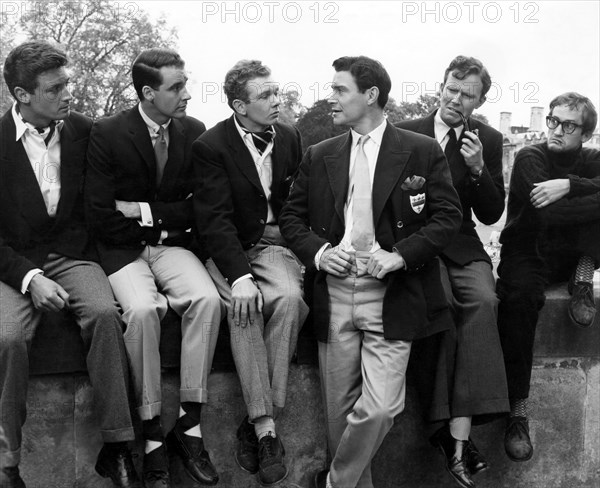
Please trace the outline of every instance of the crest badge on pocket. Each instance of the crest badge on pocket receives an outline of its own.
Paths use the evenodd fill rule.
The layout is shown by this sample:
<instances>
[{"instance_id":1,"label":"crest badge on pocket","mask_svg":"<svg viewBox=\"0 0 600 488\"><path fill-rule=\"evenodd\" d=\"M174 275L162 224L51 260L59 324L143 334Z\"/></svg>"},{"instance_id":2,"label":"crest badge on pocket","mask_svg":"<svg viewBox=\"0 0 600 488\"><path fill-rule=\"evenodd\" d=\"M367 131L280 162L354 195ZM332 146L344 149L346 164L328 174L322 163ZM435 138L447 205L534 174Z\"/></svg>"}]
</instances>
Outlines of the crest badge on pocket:
<instances>
[{"instance_id":1,"label":"crest badge on pocket","mask_svg":"<svg viewBox=\"0 0 600 488\"><path fill-rule=\"evenodd\" d=\"M426 198L425 193L420 193L414 196L410 196L410 200L411 206L414 212L416 213L420 213L423 209L425 204Z\"/></svg>"}]
</instances>

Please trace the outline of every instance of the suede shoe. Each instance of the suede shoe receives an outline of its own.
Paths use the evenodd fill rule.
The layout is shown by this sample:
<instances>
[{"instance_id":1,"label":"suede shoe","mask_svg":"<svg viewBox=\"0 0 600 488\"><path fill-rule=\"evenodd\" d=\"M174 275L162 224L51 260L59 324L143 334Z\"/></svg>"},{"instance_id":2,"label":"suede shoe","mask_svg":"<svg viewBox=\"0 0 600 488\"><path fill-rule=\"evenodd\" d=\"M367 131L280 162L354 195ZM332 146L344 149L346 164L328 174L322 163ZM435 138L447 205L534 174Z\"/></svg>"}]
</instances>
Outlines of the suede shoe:
<instances>
[{"instance_id":1,"label":"suede shoe","mask_svg":"<svg viewBox=\"0 0 600 488\"><path fill-rule=\"evenodd\" d=\"M489 464L488 463L478 450L470 437L465 448L465 452L466 464L469 471L472 475L476 474L489 468Z\"/></svg>"},{"instance_id":2,"label":"suede shoe","mask_svg":"<svg viewBox=\"0 0 600 488\"><path fill-rule=\"evenodd\" d=\"M593 284L581 281L574 283L570 280L568 290L572 295L568 305L568 311L571 322L575 325L582 328L589 328L594 322L596 311L594 300Z\"/></svg>"},{"instance_id":3,"label":"suede shoe","mask_svg":"<svg viewBox=\"0 0 600 488\"><path fill-rule=\"evenodd\" d=\"M170 488L169 465L166 450L164 444L159 447L144 455L143 466L143 473L142 477L145 488Z\"/></svg>"},{"instance_id":4,"label":"suede shoe","mask_svg":"<svg viewBox=\"0 0 600 488\"><path fill-rule=\"evenodd\" d=\"M430 443L435 447L439 448L445 457L447 470L455 481L463 488L474 488L475 484L471 479L469 470L467 466L465 453L468 442L455 439L450 433L448 426L444 426L437 431L430 439Z\"/></svg>"},{"instance_id":5,"label":"suede shoe","mask_svg":"<svg viewBox=\"0 0 600 488\"><path fill-rule=\"evenodd\" d=\"M256 474L259 470L258 445L259 445L255 430L253 425L249 423L248 415L246 416L237 430L237 436L238 442L235 453L235 458L238 465L244 470L252 474Z\"/></svg>"},{"instance_id":6,"label":"suede shoe","mask_svg":"<svg viewBox=\"0 0 600 488\"><path fill-rule=\"evenodd\" d=\"M0 486L3 488L26 488L26 486L20 475L18 465L13 467L4 467L0 473Z\"/></svg>"},{"instance_id":7,"label":"suede shoe","mask_svg":"<svg viewBox=\"0 0 600 488\"><path fill-rule=\"evenodd\" d=\"M326 488L327 478L328 472L330 472L326 469L320 471L315 474L313 481L313 488Z\"/></svg>"},{"instance_id":8,"label":"suede shoe","mask_svg":"<svg viewBox=\"0 0 600 488\"><path fill-rule=\"evenodd\" d=\"M114 485L120 488L141 488L141 484L134 467L130 450L126 445L115 447L111 447L104 444L98 456L95 469L99 475L105 478L110 478Z\"/></svg>"},{"instance_id":9,"label":"suede shoe","mask_svg":"<svg viewBox=\"0 0 600 488\"><path fill-rule=\"evenodd\" d=\"M530 460L533 454L533 448L529 434L529 427L527 418L518 416L509 417L505 433L504 442L505 450L508 457L513 461L520 462Z\"/></svg>"},{"instance_id":10,"label":"suede shoe","mask_svg":"<svg viewBox=\"0 0 600 488\"><path fill-rule=\"evenodd\" d=\"M184 468L191 478L197 482L207 485L213 485L217 484L219 477L217 472L211 461L208 453L204 448L203 439L199 437L189 436L179 431L177 424L166 437L167 448L170 453L175 454L181 458Z\"/></svg>"},{"instance_id":11,"label":"suede shoe","mask_svg":"<svg viewBox=\"0 0 600 488\"><path fill-rule=\"evenodd\" d=\"M288 469L284 463L285 450L279 437L274 437L270 433L259 439L259 480L262 486L271 486L281 481L287 477L288 473Z\"/></svg>"}]
</instances>

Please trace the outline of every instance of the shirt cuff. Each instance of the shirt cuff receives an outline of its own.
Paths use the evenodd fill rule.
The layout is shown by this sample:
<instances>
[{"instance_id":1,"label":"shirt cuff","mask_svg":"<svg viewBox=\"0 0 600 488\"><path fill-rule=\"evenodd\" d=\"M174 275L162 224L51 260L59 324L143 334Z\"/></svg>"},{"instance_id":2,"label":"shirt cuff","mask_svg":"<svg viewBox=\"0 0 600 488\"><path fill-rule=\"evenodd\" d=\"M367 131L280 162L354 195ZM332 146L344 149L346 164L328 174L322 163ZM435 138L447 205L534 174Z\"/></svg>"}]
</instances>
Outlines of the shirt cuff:
<instances>
[{"instance_id":1,"label":"shirt cuff","mask_svg":"<svg viewBox=\"0 0 600 488\"><path fill-rule=\"evenodd\" d=\"M144 227L153 227L154 225L153 218L149 203L145 202L137 202L140 208L141 218L140 225Z\"/></svg>"},{"instance_id":2,"label":"shirt cuff","mask_svg":"<svg viewBox=\"0 0 600 488\"><path fill-rule=\"evenodd\" d=\"M242 276L237 279L232 283L231 288L233 288L236 284L245 279L252 279L253 277L254 276L250 273L249 273Z\"/></svg>"},{"instance_id":3,"label":"shirt cuff","mask_svg":"<svg viewBox=\"0 0 600 488\"><path fill-rule=\"evenodd\" d=\"M24 277L22 281L21 291L22 295L29 291L28 290L31 281L35 275L39 274L43 274L43 270L39 269L36 268L29 271Z\"/></svg>"},{"instance_id":4,"label":"shirt cuff","mask_svg":"<svg viewBox=\"0 0 600 488\"><path fill-rule=\"evenodd\" d=\"M319 265L321 257L324 251L331 247L331 243L325 243L319 250L316 254L314 260L316 269L320 271L320 267Z\"/></svg>"}]
</instances>

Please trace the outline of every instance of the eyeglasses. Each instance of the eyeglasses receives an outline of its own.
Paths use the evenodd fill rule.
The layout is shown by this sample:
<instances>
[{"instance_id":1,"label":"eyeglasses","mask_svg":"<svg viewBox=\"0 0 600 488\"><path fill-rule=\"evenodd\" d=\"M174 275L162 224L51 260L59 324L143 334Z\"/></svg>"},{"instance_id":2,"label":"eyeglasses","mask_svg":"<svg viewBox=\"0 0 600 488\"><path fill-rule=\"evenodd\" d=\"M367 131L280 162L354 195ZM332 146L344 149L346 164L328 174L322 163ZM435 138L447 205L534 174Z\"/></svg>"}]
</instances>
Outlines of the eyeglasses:
<instances>
[{"instance_id":1,"label":"eyeglasses","mask_svg":"<svg viewBox=\"0 0 600 488\"><path fill-rule=\"evenodd\" d=\"M546 116L546 124L549 129L556 129L559 125L562 126L562 129L565 134L571 134L578 128L582 128L583 126L570 121L561 121L553 116Z\"/></svg>"}]
</instances>

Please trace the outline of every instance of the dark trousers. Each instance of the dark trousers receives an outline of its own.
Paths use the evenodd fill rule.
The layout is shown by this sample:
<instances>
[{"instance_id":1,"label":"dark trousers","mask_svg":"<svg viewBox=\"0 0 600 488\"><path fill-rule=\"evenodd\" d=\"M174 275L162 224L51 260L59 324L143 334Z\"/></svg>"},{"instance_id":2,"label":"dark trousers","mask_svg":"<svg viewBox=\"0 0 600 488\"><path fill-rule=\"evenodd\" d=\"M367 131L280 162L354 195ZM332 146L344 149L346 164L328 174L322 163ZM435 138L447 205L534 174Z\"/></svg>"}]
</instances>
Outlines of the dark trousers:
<instances>
[{"instance_id":1,"label":"dark trousers","mask_svg":"<svg viewBox=\"0 0 600 488\"><path fill-rule=\"evenodd\" d=\"M498 272L499 277L496 289L500 301L498 311L498 325L507 375L509 399L528 398L529 394L532 367L534 342L539 312L545 302L545 289L548 284L568 281L577 266L578 259L585 254L595 259L597 268L600 261L600 221L578 226L560 229L551 239L540 239L535 250L525 250L526 246L515 246L513 242L504 244Z\"/></svg>"},{"instance_id":2,"label":"dark trousers","mask_svg":"<svg viewBox=\"0 0 600 488\"><path fill-rule=\"evenodd\" d=\"M87 366L94 391L94 401L97 408L99 426L105 442L125 441L134 439L128 400L128 369L123 342L121 320L106 275L96 263L75 260L52 254L43 267L45 276L61 285L69 295L69 306L81 330L81 335L87 350ZM29 368L29 353L31 342L42 315L33 305L30 295L24 294L0 281L0 424L4 430L8 441L8 452L3 454L6 466L16 466L20 462L21 430L26 418L26 404Z\"/></svg>"}]
</instances>

